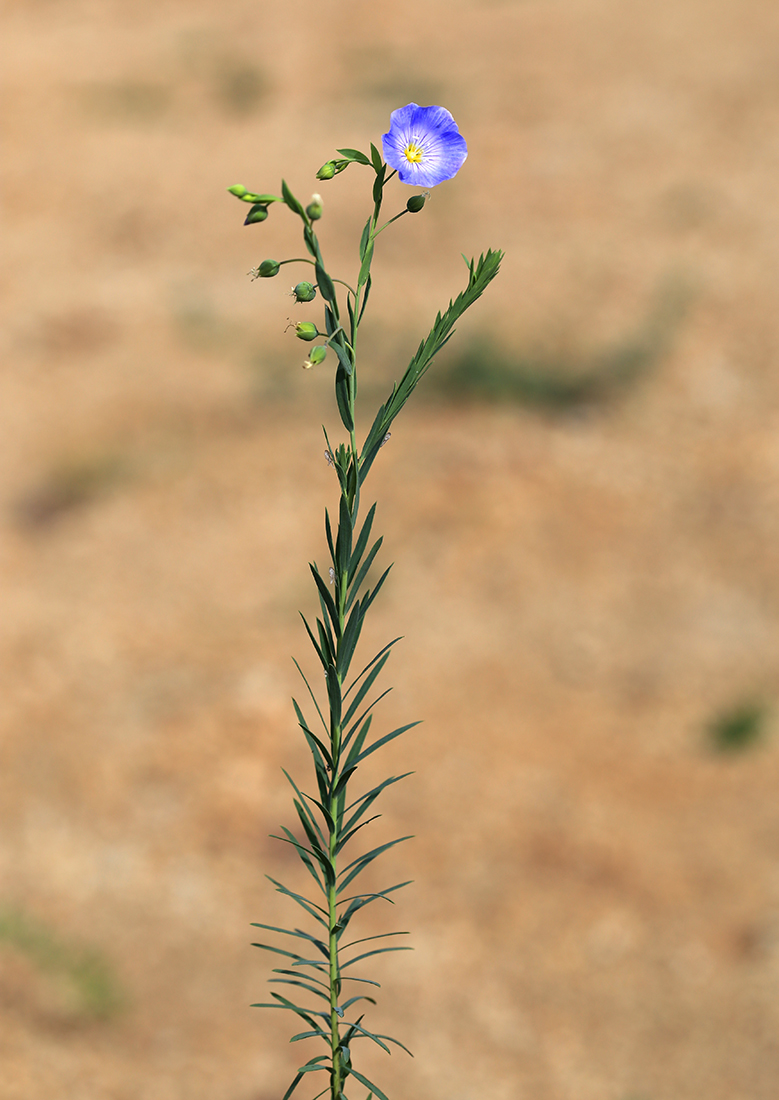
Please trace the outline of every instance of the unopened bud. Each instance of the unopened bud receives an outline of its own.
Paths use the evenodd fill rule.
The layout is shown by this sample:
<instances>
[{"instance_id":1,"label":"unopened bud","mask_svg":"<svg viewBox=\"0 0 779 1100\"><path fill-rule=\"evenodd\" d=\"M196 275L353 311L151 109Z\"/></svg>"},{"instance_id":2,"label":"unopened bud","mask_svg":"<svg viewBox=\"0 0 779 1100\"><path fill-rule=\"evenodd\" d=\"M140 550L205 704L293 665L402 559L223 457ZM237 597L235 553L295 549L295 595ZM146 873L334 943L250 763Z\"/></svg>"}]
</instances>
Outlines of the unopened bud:
<instances>
[{"instance_id":1,"label":"unopened bud","mask_svg":"<svg viewBox=\"0 0 779 1100\"><path fill-rule=\"evenodd\" d=\"M314 221L321 218L323 210L321 196L318 194L313 194L311 203L306 208L306 213L310 220Z\"/></svg>"},{"instance_id":2,"label":"unopened bud","mask_svg":"<svg viewBox=\"0 0 779 1100\"><path fill-rule=\"evenodd\" d=\"M410 197L405 205L408 212L415 213L419 212L423 209L427 196L423 194L418 194Z\"/></svg>"},{"instance_id":3,"label":"unopened bud","mask_svg":"<svg viewBox=\"0 0 779 1100\"><path fill-rule=\"evenodd\" d=\"M316 289L310 282L302 281L295 286L292 290L293 295L297 303L307 303L313 301L316 296Z\"/></svg>"},{"instance_id":4,"label":"unopened bud","mask_svg":"<svg viewBox=\"0 0 779 1100\"><path fill-rule=\"evenodd\" d=\"M268 207L264 204L255 204L250 209L244 221L244 225L248 225L264 221L268 216Z\"/></svg>"},{"instance_id":5,"label":"unopened bud","mask_svg":"<svg viewBox=\"0 0 779 1100\"><path fill-rule=\"evenodd\" d=\"M277 261L270 259L265 259L256 270L257 272L257 277L264 278L274 277L279 273L280 265Z\"/></svg>"},{"instance_id":6,"label":"unopened bud","mask_svg":"<svg viewBox=\"0 0 779 1100\"><path fill-rule=\"evenodd\" d=\"M306 341L311 341L317 338L319 334L317 327L313 322L300 322L294 325L296 336L300 339Z\"/></svg>"},{"instance_id":7,"label":"unopened bud","mask_svg":"<svg viewBox=\"0 0 779 1100\"><path fill-rule=\"evenodd\" d=\"M324 164L316 174L316 178L320 180L328 180L333 178L336 173L336 166L335 161L331 160Z\"/></svg>"}]
</instances>

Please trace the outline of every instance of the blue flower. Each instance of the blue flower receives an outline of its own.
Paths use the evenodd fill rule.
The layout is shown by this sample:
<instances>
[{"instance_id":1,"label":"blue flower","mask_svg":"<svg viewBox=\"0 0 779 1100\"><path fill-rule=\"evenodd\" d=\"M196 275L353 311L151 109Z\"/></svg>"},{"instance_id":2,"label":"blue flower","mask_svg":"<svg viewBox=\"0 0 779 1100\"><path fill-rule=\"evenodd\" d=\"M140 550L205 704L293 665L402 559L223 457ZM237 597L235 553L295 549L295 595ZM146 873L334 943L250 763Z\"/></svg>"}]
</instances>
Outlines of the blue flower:
<instances>
[{"instance_id":1,"label":"blue flower","mask_svg":"<svg viewBox=\"0 0 779 1100\"><path fill-rule=\"evenodd\" d=\"M459 171L467 156L467 146L450 112L441 106L420 107L415 102L392 112L389 131L382 136L383 153L387 163L397 171L401 182L422 187L431 187L451 178Z\"/></svg>"}]
</instances>

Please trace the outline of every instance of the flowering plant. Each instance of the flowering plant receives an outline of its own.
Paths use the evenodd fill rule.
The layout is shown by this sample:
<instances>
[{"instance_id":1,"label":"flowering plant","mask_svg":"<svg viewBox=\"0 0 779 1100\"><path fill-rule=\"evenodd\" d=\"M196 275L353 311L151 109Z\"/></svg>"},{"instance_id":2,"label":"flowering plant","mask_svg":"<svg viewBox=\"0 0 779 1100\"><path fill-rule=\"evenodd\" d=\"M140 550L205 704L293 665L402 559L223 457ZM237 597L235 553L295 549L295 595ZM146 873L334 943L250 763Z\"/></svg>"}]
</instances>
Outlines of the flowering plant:
<instances>
[{"instance_id":1,"label":"flowering plant","mask_svg":"<svg viewBox=\"0 0 779 1100\"><path fill-rule=\"evenodd\" d=\"M355 835L376 818L367 816L382 792L408 775L393 776L353 796L354 775L364 760L419 723L413 722L370 739L374 708L387 691L371 700L370 695L398 639L388 642L355 676L350 672L366 615L388 577L388 567L373 584L370 571L383 540L371 541L376 503L361 517L362 489L392 424L439 351L451 337L456 321L480 296L499 270L502 253L494 250L468 262L468 285L436 320L358 446L356 420L358 332L373 284L371 271L377 236L402 216L422 211L427 195L412 194L401 211L380 225L385 188L396 173L401 183L432 187L455 176L466 159L467 147L450 112L441 107L421 107L413 103L393 112L389 130L382 139L385 160L372 143L369 155L346 147L320 168L316 178L329 181L355 163L373 171L372 208L359 240L359 270L353 284L329 275L315 228L324 210L319 194L305 207L282 180L281 195L255 193L238 184L227 189L250 207L245 225L266 221L272 203L282 203L301 220L307 257L278 261L267 258L250 273L256 278L273 278L287 262L313 266L313 281L299 281L292 290L297 303L311 303L320 295L324 308L323 330L312 320L294 324L295 336L314 345L302 366L320 366L333 351L336 407L347 439L333 446L325 429L326 457L336 476L339 490L337 525L325 511L325 531L330 562L326 579L315 564L310 565L321 612L313 628L304 616L303 623L322 669L323 704L296 662L318 721L311 722L294 699L295 714L312 757L315 785L314 794L305 793L287 773L300 832L283 827L279 839L292 846L313 881L314 898L271 879L277 890L307 913L313 931L254 925L294 940L294 949L263 943L255 944L283 960L269 981L292 989L288 996L273 990L271 1002L257 1006L290 1011L306 1025L290 1041L322 1040L326 1047L299 1067L282 1100L287 1100L302 1082L322 1071L329 1082L314 1098L329 1094L330 1100L347 1100L345 1087L359 1083L381 1100L386 1095L353 1064L353 1044L364 1037L389 1053L389 1043L405 1048L397 1039L370 1031L353 1006L376 1001L362 991L349 996L353 984L377 988L379 983L353 973L353 968L370 957L407 948L388 945L353 951L357 944L405 933L390 933L347 941L346 933L360 911L377 900L387 900L408 882L395 884L377 892L347 892L376 857L410 837L397 838L349 859ZM301 989L313 1000L313 1006L290 999Z\"/></svg>"}]
</instances>

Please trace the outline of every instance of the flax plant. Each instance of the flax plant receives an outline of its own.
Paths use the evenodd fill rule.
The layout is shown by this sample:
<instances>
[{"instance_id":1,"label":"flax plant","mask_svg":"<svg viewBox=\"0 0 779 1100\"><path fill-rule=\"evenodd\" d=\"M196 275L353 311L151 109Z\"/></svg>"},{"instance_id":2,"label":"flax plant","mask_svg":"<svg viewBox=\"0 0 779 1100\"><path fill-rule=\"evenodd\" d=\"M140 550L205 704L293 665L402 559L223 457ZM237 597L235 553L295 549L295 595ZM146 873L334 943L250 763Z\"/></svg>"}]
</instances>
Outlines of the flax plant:
<instances>
[{"instance_id":1,"label":"flax plant","mask_svg":"<svg viewBox=\"0 0 779 1100\"><path fill-rule=\"evenodd\" d=\"M316 178L329 181L354 164L372 173L372 209L359 239L356 280L348 282L329 274L316 229L324 208L318 194L304 207L282 180L280 195L255 193L238 184L227 189L250 207L244 224L263 223L273 203L283 203L300 221L307 256L280 261L266 259L250 273L256 278L275 278L284 264L304 264L313 268L310 279L298 281L292 294L299 303L323 300L323 329L310 320L296 323L295 336L313 345L303 367L321 366L333 354L336 403L344 439L334 444L325 429L325 457L334 470L339 492L336 524L325 510L325 532L330 565L325 576L311 563L320 612L313 625L302 615L304 626L322 670L316 691L295 661L306 688L314 720L293 700L296 717L311 754L314 785L311 793L302 790L287 772L298 823L297 832L283 826L278 838L293 847L314 884L308 894L270 878L277 890L305 912L311 930L253 925L290 940L255 944L282 960L268 981L286 992L271 991L271 1001L257 1006L289 1011L305 1025L289 1041L314 1040L325 1046L299 1066L282 1100L288 1100L302 1082L313 1083L313 1100L326 1094L333 1100L355 1100L359 1085L381 1100L386 1094L353 1063L356 1040L365 1038L389 1053L391 1044L407 1049L395 1038L369 1030L361 1004L376 1004L368 990L380 984L353 970L368 958L409 948L401 946L360 946L405 932L352 939L352 922L365 907L379 900L387 901L408 882L396 883L378 891L354 892L359 878L377 857L409 837L401 837L354 855L357 834L380 815L369 816L382 791L411 774L392 775L368 789L355 790L355 774L366 759L416 725L416 721L378 735L371 732L375 706L388 690L372 695L397 638L385 645L355 675L352 668L365 618L388 577L389 567L372 583L370 572L383 541L374 537L375 502L363 516L363 488L394 420L452 333L457 319L478 299L498 271L503 253L493 250L467 263L467 286L437 317L401 377L378 410L360 445L357 433L357 337L371 291L373 259L378 236L401 217L422 212L428 193L413 194L400 211L382 222L386 186L396 175L401 183L428 188L454 177L467 157L467 147L450 113L441 107L420 107L413 103L392 113L389 132L382 136L383 156L372 143L369 155L348 147L321 167Z\"/></svg>"}]
</instances>

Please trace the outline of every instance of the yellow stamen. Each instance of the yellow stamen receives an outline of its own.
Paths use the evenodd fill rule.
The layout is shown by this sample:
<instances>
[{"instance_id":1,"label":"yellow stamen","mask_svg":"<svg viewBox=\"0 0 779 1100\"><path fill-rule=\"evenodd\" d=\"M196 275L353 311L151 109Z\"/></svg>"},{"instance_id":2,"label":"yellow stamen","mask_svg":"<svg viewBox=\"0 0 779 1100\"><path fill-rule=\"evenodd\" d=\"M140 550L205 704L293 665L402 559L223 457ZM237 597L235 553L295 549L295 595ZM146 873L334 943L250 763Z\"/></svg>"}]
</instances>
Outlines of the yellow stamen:
<instances>
[{"instance_id":1,"label":"yellow stamen","mask_svg":"<svg viewBox=\"0 0 779 1100\"><path fill-rule=\"evenodd\" d=\"M404 154L409 163L418 163L422 161L423 157L423 151L421 147L413 142L409 142L403 151Z\"/></svg>"}]
</instances>

